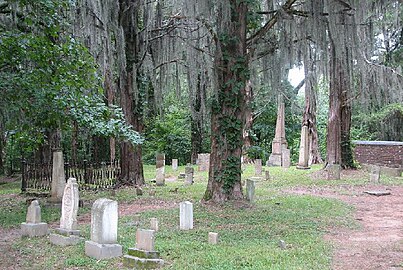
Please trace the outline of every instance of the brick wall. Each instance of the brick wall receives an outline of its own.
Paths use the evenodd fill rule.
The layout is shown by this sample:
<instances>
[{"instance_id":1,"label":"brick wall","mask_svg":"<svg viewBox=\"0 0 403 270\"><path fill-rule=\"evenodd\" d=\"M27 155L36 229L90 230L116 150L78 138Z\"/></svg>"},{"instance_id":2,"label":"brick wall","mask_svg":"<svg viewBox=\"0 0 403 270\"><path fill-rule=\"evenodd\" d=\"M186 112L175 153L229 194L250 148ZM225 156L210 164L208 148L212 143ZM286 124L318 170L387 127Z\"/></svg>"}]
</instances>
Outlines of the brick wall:
<instances>
[{"instance_id":1,"label":"brick wall","mask_svg":"<svg viewBox=\"0 0 403 270\"><path fill-rule=\"evenodd\" d=\"M354 153L356 161L357 161L361 164L375 164L394 168L398 167L403 168L403 142L379 141L352 141L355 145Z\"/></svg>"}]
</instances>

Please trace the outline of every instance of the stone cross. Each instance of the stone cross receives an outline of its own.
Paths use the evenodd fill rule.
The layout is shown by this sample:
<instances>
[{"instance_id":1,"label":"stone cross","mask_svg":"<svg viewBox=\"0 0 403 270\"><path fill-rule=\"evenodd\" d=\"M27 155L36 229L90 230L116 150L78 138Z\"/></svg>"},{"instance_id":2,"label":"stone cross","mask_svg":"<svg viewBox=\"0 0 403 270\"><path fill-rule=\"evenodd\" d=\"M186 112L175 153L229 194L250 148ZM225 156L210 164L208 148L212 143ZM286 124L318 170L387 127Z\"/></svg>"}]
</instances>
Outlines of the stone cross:
<instances>
[{"instance_id":1,"label":"stone cross","mask_svg":"<svg viewBox=\"0 0 403 270\"><path fill-rule=\"evenodd\" d=\"M301 130L300 148L299 153L299 159L297 167L297 169L308 169L309 167L309 133L308 126L304 125Z\"/></svg>"},{"instance_id":2,"label":"stone cross","mask_svg":"<svg viewBox=\"0 0 403 270\"><path fill-rule=\"evenodd\" d=\"M79 196L78 185L75 178L69 178L64 190L64 193L62 201L62 211L60 222L60 228L67 230L77 230L77 216L79 205Z\"/></svg>"},{"instance_id":3,"label":"stone cross","mask_svg":"<svg viewBox=\"0 0 403 270\"><path fill-rule=\"evenodd\" d=\"M109 200L111 199L102 198L95 201L92 207L91 212L91 241L101 244L113 244L117 242L118 216L118 206L117 201Z\"/></svg>"},{"instance_id":4,"label":"stone cross","mask_svg":"<svg viewBox=\"0 0 403 270\"><path fill-rule=\"evenodd\" d=\"M178 169L178 159L172 159L172 170L175 171Z\"/></svg>"},{"instance_id":5,"label":"stone cross","mask_svg":"<svg viewBox=\"0 0 403 270\"><path fill-rule=\"evenodd\" d=\"M35 223L33 224L41 223L41 209L38 201L37 200L33 200L28 208L27 213L26 219L26 223Z\"/></svg>"},{"instance_id":6,"label":"stone cross","mask_svg":"<svg viewBox=\"0 0 403 270\"><path fill-rule=\"evenodd\" d=\"M275 138L273 139L272 146L272 152L269 158L268 163L269 165L276 166L282 166L282 159L283 149L287 149L287 143L285 135L285 107L282 94L279 94L278 99L278 109L276 125Z\"/></svg>"},{"instance_id":7,"label":"stone cross","mask_svg":"<svg viewBox=\"0 0 403 270\"><path fill-rule=\"evenodd\" d=\"M185 185L192 185L194 181L193 179L194 169L193 167L189 166L188 165L185 169Z\"/></svg>"},{"instance_id":8,"label":"stone cross","mask_svg":"<svg viewBox=\"0 0 403 270\"><path fill-rule=\"evenodd\" d=\"M218 242L218 233L213 232L209 232L208 235L208 243L213 244L217 244Z\"/></svg>"},{"instance_id":9,"label":"stone cross","mask_svg":"<svg viewBox=\"0 0 403 270\"><path fill-rule=\"evenodd\" d=\"M199 171L207 171L209 170L210 158L210 154L208 153L201 153L203 154L198 154L197 162L199 166Z\"/></svg>"},{"instance_id":10,"label":"stone cross","mask_svg":"<svg viewBox=\"0 0 403 270\"><path fill-rule=\"evenodd\" d=\"M180 229L183 230L188 230L193 229L193 205L191 202L187 201L180 203Z\"/></svg>"},{"instance_id":11,"label":"stone cross","mask_svg":"<svg viewBox=\"0 0 403 270\"><path fill-rule=\"evenodd\" d=\"M156 185L159 186L163 186L165 183L165 154L157 154L156 157Z\"/></svg>"},{"instance_id":12,"label":"stone cross","mask_svg":"<svg viewBox=\"0 0 403 270\"><path fill-rule=\"evenodd\" d=\"M137 229L136 234L136 248L140 250L149 251L154 251L155 249L155 235L154 237L155 231L153 230L151 230Z\"/></svg>"},{"instance_id":13,"label":"stone cross","mask_svg":"<svg viewBox=\"0 0 403 270\"><path fill-rule=\"evenodd\" d=\"M257 176L261 176L262 174L262 161L261 159L257 159L254 161L255 169L255 175Z\"/></svg>"},{"instance_id":14,"label":"stone cross","mask_svg":"<svg viewBox=\"0 0 403 270\"><path fill-rule=\"evenodd\" d=\"M254 202L255 198L255 181L250 179L247 179L246 182L246 192L247 200L252 203Z\"/></svg>"},{"instance_id":15,"label":"stone cross","mask_svg":"<svg viewBox=\"0 0 403 270\"><path fill-rule=\"evenodd\" d=\"M60 203L63 197L63 194L66 182L65 175L64 165L63 152L61 151L57 151L53 152L53 164L52 173L51 192L51 196L50 201L58 203Z\"/></svg>"}]
</instances>

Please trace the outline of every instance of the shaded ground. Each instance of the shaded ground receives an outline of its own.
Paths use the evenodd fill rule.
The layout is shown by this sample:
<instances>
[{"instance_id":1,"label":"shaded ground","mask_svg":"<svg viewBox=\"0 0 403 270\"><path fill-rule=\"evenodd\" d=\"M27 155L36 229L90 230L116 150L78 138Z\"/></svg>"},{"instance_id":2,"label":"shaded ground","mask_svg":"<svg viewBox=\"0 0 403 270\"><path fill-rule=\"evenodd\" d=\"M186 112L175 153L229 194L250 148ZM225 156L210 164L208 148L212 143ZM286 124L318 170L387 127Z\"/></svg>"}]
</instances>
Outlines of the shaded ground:
<instances>
[{"instance_id":1,"label":"shaded ground","mask_svg":"<svg viewBox=\"0 0 403 270\"><path fill-rule=\"evenodd\" d=\"M339 199L355 207L355 218L360 225L360 228L352 230L347 229L331 231L325 238L335 244L332 269L339 270L366 270L403 269L403 187L400 186L388 187L380 185L367 185L365 186L343 186L333 187L303 188L299 187L285 191L295 194L306 194L323 197L327 197ZM391 195L377 197L372 195L362 193L368 190L389 190Z\"/></svg>"}]
</instances>

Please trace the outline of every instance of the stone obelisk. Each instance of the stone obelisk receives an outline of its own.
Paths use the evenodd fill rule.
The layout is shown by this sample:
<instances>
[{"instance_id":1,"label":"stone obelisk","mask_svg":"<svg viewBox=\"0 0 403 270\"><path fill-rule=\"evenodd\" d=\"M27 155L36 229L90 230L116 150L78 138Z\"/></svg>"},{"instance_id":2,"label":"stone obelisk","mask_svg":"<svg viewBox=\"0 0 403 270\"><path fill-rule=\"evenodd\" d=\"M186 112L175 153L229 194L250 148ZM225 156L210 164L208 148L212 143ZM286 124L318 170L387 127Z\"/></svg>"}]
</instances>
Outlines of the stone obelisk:
<instances>
[{"instance_id":1,"label":"stone obelisk","mask_svg":"<svg viewBox=\"0 0 403 270\"><path fill-rule=\"evenodd\" d=\"M267 165L272 166L281 166L283 165L282 158L284 149L287 149L287 142L285 136L285 105L284 103L282 94L281 93L278 97L278 111L277 116L276 127L275 138L273 139L272 146L272 152L269 158L268 163Z\"/></svg>"}]
</instances>

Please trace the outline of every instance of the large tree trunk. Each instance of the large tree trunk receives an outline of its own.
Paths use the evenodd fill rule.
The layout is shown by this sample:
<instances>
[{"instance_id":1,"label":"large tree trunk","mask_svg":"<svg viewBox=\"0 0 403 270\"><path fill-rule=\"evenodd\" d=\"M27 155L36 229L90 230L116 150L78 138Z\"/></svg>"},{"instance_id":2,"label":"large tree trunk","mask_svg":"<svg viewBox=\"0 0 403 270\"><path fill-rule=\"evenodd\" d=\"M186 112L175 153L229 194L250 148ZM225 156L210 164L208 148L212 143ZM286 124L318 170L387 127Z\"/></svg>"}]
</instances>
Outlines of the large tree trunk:
<instances>
[{"instance_id":1,"label":"large tree trunk","mask_svg":"<svg viewBox=\"0 0 403 270\"><path fill-rule=\"evenodd\" d=\"M200 154L202 150L203 136L203 129L204 113L202 109L202 99L205 98L206 90L206 86L201 78L201 74L199 72L197 80L197 88L192 99L191 106L192 115L191 124L191 147L192 145L191 154L191 163L195 165L199 152ZM194 78L188 78L188 80L192 80Z\"/></svg>"},{"instance_id":2,"label":"large tree trunk","mask_svg":"<svg viewBox=\"0 0 403 270\"><path fill-rule=\"evenodd\" d=\"M120 48L120 60L118 61L121 68L120 74L121 105L127 121L132 125L134 129L141 133L143 129L142 117L137 106L142 106L133 98L137 90L137 76L136 61L138 61L139 45L138 27L137 27L139 7L137 0L120 0L119 25L119 34L124 36L118 37L118 41ZM122 168L120 180L124 183L132 183L135 185L144 185L144 180L142 158L142 154L140 146L134 146L127 142L121 142L121 166Z\"/></svg>"},{"instance_id":3,"label":"large tree trunk","mask_svg":"<svg viewBox=\"0 0 403 270\"><path fill-rule=\"evenodd\" d=\"M230 0L230 12L230 16L224 24L223 28L218 28L218 36L216 40L216 52L214 64L218 89L216 95L213 99L211 121L211 150L208 185L205 194L204 199L216 202L220 202L231 199L243 199L241 180L241 162L243 134L242 133L245 120L244 116L245 106L245 86L249 76L249 70L246 50L247 8L247 2L234 0Z\"/></svg>"},{"instance_id":4,"label":"large tree trunk","mask_svg":"<svg viewBox=\"0 0 403 270\"><path fill-rule=\"evenodd\" d=\"M3 126L4 126L2 121L0 121L0 174L1 176L4 172L3 152L3 151L5 144L5 135L4 137L5 132Z\"/></svg>"},{"instance_id":5,"label":"large tree trunk","mask_svg":"<svg viewBox=\"0 0 403 270\"><path fill-rule=\"evenodd\" d=\"M253 119L252 104L253 94L251 81L248 81L245 88L245 110L244 114L245 120L245 124L243 128L243 162L248 163L252 160L248 157L247 153L247 151L252 145L252 140L250 135L250 131L252 127L253 123Z\"/></svg>"}]
</instances>

